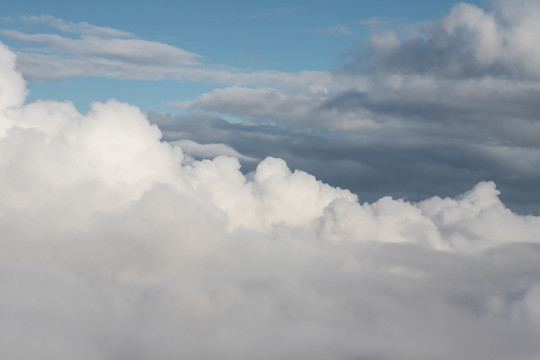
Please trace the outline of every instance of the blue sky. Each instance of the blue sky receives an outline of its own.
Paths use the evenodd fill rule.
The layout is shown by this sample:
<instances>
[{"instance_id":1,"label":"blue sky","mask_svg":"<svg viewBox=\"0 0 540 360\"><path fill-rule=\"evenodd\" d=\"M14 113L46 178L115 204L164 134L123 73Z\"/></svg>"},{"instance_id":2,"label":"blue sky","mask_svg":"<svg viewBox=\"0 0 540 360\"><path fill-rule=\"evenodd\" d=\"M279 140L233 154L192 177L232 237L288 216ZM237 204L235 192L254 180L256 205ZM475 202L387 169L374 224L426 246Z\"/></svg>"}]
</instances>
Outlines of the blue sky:
<instances>
[{"instance_id":1,"label":"blue sky","mask_svg":"<svg viewBox=\"0 0 540 360\"><path fill-rule=\"evenodd\" d=\"M142 39L169 44L203 56L205 64L218 65L250 70L276 70L290 72L305 70L331 70L340 60L345 50L363 39L372 27L391 26L404 29L417 22L436 19L450 10L455 1L428 1L424 0L404 1L389 0L379 1L312 1L308 2L290 1L196 1L185 2L169 1L143 2L105 1L101 2L29 1L8 2L3 8L3 18L0 24L2 29L18 29L29 32L56 32L49 27L21 22L22 17L48 15L73 23L86 22L95 26L108 27L132 33ZM165 106L166 102L192 99L218 85L165 79L158 81L126 81L112 80L101 77L79 78L30 82L30 99L49 98L72 100L84 112L92 101L103 101L112 97L135 104L146 110L174 110ZM1 40L16 48L22 44L0 35ZM379 25L369 25L361 21L378 19Z\"/></svg>"}]
</instances>

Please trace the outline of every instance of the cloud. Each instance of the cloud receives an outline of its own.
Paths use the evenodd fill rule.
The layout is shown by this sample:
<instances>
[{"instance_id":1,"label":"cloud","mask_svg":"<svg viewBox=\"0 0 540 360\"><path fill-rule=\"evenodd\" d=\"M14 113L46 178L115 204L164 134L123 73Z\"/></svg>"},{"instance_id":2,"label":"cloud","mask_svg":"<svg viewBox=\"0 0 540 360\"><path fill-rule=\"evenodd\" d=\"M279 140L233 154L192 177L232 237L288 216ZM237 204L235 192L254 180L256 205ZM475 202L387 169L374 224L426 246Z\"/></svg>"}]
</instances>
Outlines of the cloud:
<instances>
[{"instance_id":1,"label":"cloud","mask_svg":"<svg viewBox=\"0 0 540 360\"><path fill-rule=\"evenodd\" d=\"M280 16L297 12L298 11L304 7L280 7L266 13L258 14L251 17L256 18L265 18L269 17Z\"/></svg>"},{"instance_id":2,"label":"cloud","mask_svg":"<svg viewBox=\"0 0 540 360\"><path fill-rule=\"evenodd\" d=\"M480 181L495 180L503 192L501 196L510 208L525 213L537 213L540 196L536 184L540 178L537 165L540 158L540 129L537 121L540 111L537 100L540 87L536 72L536 47L530 40L540 17L539 5L533 1L516 2L492 2L490 10L463 3L456 5L442 18L409 27L406 32L380 28L346 53L350 62L336 69L335 80L349 78L341 88L312 87L310 91L298 92L269 87L235 86L214 90L193 100L174 103L177 107L192 111L191 117L176 116L177 125L163 122L163 115L150 114L151 119L162 126L168 139L189 136L204 142L225 137L224 142L246 155L261 158L266 154L284 158L291 165L312 173L330 183L351 189L363 199L373 201L386 193L416 201L435 195L452 196ZM227 124L213 132L191 125L194 118L212 125L225 123L210 116L233 118L244 124ZM184 133L174 134L182 126Z\"/></svg>"},{"instance_id":3,"label":"cloud","mask_svg":"<svg viewBox=\"0 0 540 360\"><path fill-rule=\"evenodd\" d=\"M353 30L350 26L337 22L336 25L316 30L317 33L324 33L334 35L345 35L354 36L355 34Z\"/></svg>"},{"instance_id":4,"label":"cloud","mask_svg":"<svg viewBox=\"0 0 540 360\"><path fill-rule=\"evenodd\" d=\"M203 56L165 43L141 39L133 34L112 28L96 26L85 22L77 23L68 22L51 16L35 16L16 19L20 22L28 24L44 24L57 31L52 33L26 33L11 29L0 30L0 35L17 44L17 67L27 81L33 82L66 80L71 78L97 76L118 79L144 79L148 80L171 79L182 81L231 85L260 86L264 85L293 91L308 92L322 88L332 91L339 91L350 88L363 88L366 83L361 77L337 76L330 71L312 71L286 72L269 70L265 71L254 71L221 65L205 64Z\"/></svg>"},{"instance_id":5,"label":"cloud","mask_svg":"<svg viewBox=\"0 0 540 360\"><path fill-rule=\"evenodd\" d=\"M337 109L329 108L325 109L322 105L329 99L328 90L323 87L313 87L311 94L287 94L271 88L263 88L255 89L234 86L222 89L216 89L209 93L204 94L194 101L184 101L169 104L187 110L192 110L214 111L244 118L261 119L267 119L281 123L304 124L311 126L316 126L336 128L366 128L379 126L367 113L362 114L362 111L341 112Z\"/></svg>"},{"instance_id":6,"label":"cloud","mask_svg":"<svg viewBox=\"0 0 540 360\"><path fill-rule=\"evenodd\" d=\"M286 92L271 88L249 88L236 86L213 90L191 101L176 102L172 104L192 113L191 117L179 116L173 121L163 122L163 116L152 114L150 118L161 126L170 141L187 136L202 142L224 142L248 156L260 158L270 155L284 158L293 166L309 172L329 183L351 189L363 199L373 201L386 193L416 201L436 194L452 196L480 181L495 180L503 192L503 198L511 209L525 213L537 213L540 196L535 185L540 177L537 164L540 158L540 129L536 120L540 111L537 100L539 88L537 81L492 77L457 79L441 77L433 74L379 74L368 78L370 82L359 90L325 92L323 88L304 93ZM230 124L212 119L212 127L224 125L226 129L208 127L208 114L242 122L245 126ZM174 134L180 129L190 134ZM200 122L200 129L194 124Z\"/></svg>"},{"instance_id":7,"label":"cloud","mask_svg":"<svg viewBox=\"0 0 540 360\"><path fill-rule=\"evenodd\" d=\"M8 117L8 113L11 108L18 107L24 103L27 92L25 83L21 75L14 70L16 60L15 56L4 44L0 43L0 133L4 132L6 128L11 127L11 121Z\"/></svg>"},{"instance_id":8,"label":"cloud","mask_svg":"<svg viewBox=\"0 0 540 360\"><path fill-rule=\"evenodd\" d=\"M373 33L367 44L367 50L364 46L349 65L351 69L358 71L379 71L404 74L423 74L427 73L452 78L465 78L489 76L506 76L522 78L532 77L537 78L540 70L540 55L533 43L531 35L538 31L538 18L540 14L537 3L533 1L523 1L516 5L507 1L495 1L491 11L487 11L472 4L460 3L454 6L450 12L441 19L424 25L416 34L400 39L393 31L384 30Z\"/></svg>"},{"instance_id":9,"label":"cloud","mask_svg":"<svg viewBox=\"0 0 540 360\"><path fill-rule=\"evenodd\" d=\"M194 158L205 159L203 158L210 159L220 156L225 156L234 157L240 160L245 161L256 161L256 159L243 155L238 152L234 149L229 146L222 144L201 144L191 140L184 139L170 142L172 145L181 147L185 156L188 155Z\"/></svg>"},{"instance_id":10,"label":"cloud","mask_svg":"<svg viewBox=\"0 0 540 360\"><path fill-rule=\"evenodd\" d=\"M0 117L2 132L0 139L0 349L1 358L85 359L116 358L294 359L376 358L383 359L452 359L535 358L540 352L536 334L540 329L539 299L540 217L516 215L502 204L494 182L481 182L459 197L433 197L417 203L385 197L371 203L361 203L352 192L325 184L304 171L291 170L283 160L271 157L261 161L250 174L242 174L238 158L224 156L185 163L181 144L197 148L197 143L182 141L178 147L161 140L162 134L136 107L114 101L94 104L88 114L80 114L70 102L44 101L24 104L24 80L14 69L14 55L4 46L0 47ZM217 123L213 131L226 131L232 124ZM237 126L250 132L246 123Z\"/></svg>"},{"instance_id":11,"label":"cloud","mask_svg":"<svg viewBox=\"0 0 540 360\"><path fill-rule=\"evenodd\" d=\"M52 34L26 34L13 30L3 30L2 34L7 37L15 40L27 43L36 44L52 50L65 52L83 56L93 56L99 58L107 58L138 63L187 65L194 64L194 60L200 56L170 45L162 43L130 38L117 38L88 36L78 39L74 39Z\"/></svg>"},{"instance_id":12,"label":"cloud","mask_svg":"<svg viewBox=\"0 0 540 360\"><path fill-rule=\"evenodd\" d=\"M196 113L175 115L149 112L149 120L161 127L165 140L191 139L201 143L226 143L244 155L261 159L267 156L284 158L290 166L309 172L328 183L350 189L363 201L374 201L386 195L417 201L436 195L443 196L453 196L481 181L494 180L502 191L502 198L510 208L523 213L538 213L537 200L540 196L535 185L539 176L536 164L540 158L538 150L532 147L513 145L496 143L493 139L498 134L488 133L480 125L463 122L454 128L446 124L428 124L422 122L401 126L392 123L376 128L364 127L363 131L342 130L307 127L309 118L304 119L304 123L280 124L256 121L252 118L231 122L223 120L218 113ZM517 132L520 127L533 138L532 128L527 129L523 123L507 124ZM242 162L245 173L254 170L254 164Z\"/></svg>"},{"instance_id":13,"label":"cloud","mask_svg":"<svg viewBox=\"0 0 540 360\"><path fill-rule=\"evenodd\" d=\"M41 15L39 16L25 16L21 18L22 22L27 23L35 23L47 25L62 31L62 32L76 34L81 34L89 36L93 36L103 38L111 37L112 38L137 38L134 34L128 32L115 29L108 27L97 26L84 22L75 23L66 21L63 20L50 15Z\"/></svg>"}]
</instances>

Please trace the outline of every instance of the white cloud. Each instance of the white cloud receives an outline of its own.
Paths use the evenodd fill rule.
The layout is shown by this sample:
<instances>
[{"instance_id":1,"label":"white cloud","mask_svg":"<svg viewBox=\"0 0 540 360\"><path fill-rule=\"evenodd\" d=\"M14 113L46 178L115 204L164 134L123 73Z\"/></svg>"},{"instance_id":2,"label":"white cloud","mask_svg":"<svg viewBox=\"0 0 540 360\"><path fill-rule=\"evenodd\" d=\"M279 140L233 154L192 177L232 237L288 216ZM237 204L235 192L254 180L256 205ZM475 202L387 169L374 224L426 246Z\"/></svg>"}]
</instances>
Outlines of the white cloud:
<instances>
[{"instance_id":1,"label":"white cloud","mask_svg":"<svg viewBox=\"0 0 540 360\"><path fill-rule=\"evenodd\" d=\"M21 106L24 102L27 91L25 85L24 81L19 73L15 72L15 56L5 45L0 43L0 134L11 125L11 121L7 115L11 108Z\"/></svg>"},{"instance_id":2,"label":"white cloud","mask_svg":"<svg viewBox=\"0 0 540 360\"><path fill-rule=\"evenodd\" d=\"M210 159L214 158L218 156L225 156L234 157L240 160L245 161L256 161L256 159L243 155L231 147L224 144L201 144L191 140L187 139L183 139L169 142L173 145L181 147L183 151L184 155L189 155L193 157Z\"/></svg>"},{"instance_id":3,"label":"white cloud","mask_svg":"<svg viewBox=\"0 0 540 360\"><path fill-rule=\"evenodd\" d=\"M433 197L417 204L385 197L374 203L361 204L351 192L329 186L302 171L291 171L282 159L264 159L253 174L241 174L238 159L223 156L182 165L182 149L160 141L161 132L135 107L113 101L94 104L90 112L82 115L69 103L45 101L22 105L25 90L22 78L13 70L13 55L4 46L0 47L0 107L2 131L0 145L0 358L82 359L115 358L294 359L377 358L388 359L454 359L472 356L480 360L498 358L524 359L537 357L540 351L536 335L540 329L538 306L540 217L516 215L503 206L493 183L483 182L457 199Z\"/></svg>"}]
</instances>

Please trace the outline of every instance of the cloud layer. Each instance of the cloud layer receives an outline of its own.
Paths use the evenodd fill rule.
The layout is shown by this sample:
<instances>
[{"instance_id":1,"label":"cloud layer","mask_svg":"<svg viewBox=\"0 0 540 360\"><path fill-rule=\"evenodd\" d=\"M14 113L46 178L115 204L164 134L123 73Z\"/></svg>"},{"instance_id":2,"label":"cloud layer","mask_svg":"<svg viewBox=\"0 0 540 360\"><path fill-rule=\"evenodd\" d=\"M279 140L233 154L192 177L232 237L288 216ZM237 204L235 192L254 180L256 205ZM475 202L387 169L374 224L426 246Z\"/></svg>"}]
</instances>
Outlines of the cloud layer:
<instances>
[{"instance_id":1,"label":"cloud layer","mask_svg":"<svg viewBox=\"0 0 540 360\"><path fill-rule=\"evenodd\" d=\"M334 70L334 84L346 78L341 87L312 86L309 91L300 92L268 86L251 87L240 85L216 89L189 101L180 101L171 104L191 113L178 115L173 122L169 115L150 113L150 119L161 126L167 140L178 140L186 136L200 143L222 141L247 156L263 159L267 155L282 157L294 167L303 169L332 184L349 188L364 200L373 201L386 193L416 201L435 195L453 196L481 181L495 181L503 192L502 196L509 207L522 213L539 214L540 193L536 184L540 181L540 129L539 124L540 54L533 40L540 22L540 8L537 1L492 1L486 9L460 2L440 19L411 26L408 32L384 29L376 25L370 35L345 52L343 62Z\"/></svg>"},{"instance_id":2,"label":"cloud layer","mask_svg":"<svg viewBox=\"0 0 540 360\"><path fill-rule=\"evenodd\" d=\"M24 24L31 28L36 25L41 25L40 33L30 33L13 29L0 29L0 35L18 46L15 50L18 57L17 67L27 81L35 82L67 80L71 78L97 76L118 79L154 80L171 79L180 81L232 85L257 86L263 84L279 88L309 93L321 89L347 89L359 85L348 76L337 77L329 71L309 71L287 72L270 70L260 71L212 64L201 55L161 42L142 39L135 34L107 27L96 26L85 22L73 23L51 16L42 15L10 19L12 23Z\"/></svg>"},{"instance_id":3,"label":"cloud layer","mask_svg":"<svg viewBox=\"0 0 540 360\"><path fill-rule=\"evenodd\" d=\"M540 354L537 336L540 326L540 217L517 215L505 207L493 182L482 182L455 199L434 197L415 203L384 197L373 203L360 203L352 192L330 186L303 171L291 171L282 159L266 158L251 173L244 175L236 158L223 156L200 161L184 157L181 146L197 148L197 143L179 143L180 147L161 141L162 132L135 107L114 101L94 104L88 114L80 114L71 103L44 101L24 104L24 80L14 69L16 57L4 46L0 46L0 298L0 354L1 358L80 359L167 359L190 358L219 359L449 359L464 358L487 359L499 358L532 359Z\"/></svg>"}]
</instances>

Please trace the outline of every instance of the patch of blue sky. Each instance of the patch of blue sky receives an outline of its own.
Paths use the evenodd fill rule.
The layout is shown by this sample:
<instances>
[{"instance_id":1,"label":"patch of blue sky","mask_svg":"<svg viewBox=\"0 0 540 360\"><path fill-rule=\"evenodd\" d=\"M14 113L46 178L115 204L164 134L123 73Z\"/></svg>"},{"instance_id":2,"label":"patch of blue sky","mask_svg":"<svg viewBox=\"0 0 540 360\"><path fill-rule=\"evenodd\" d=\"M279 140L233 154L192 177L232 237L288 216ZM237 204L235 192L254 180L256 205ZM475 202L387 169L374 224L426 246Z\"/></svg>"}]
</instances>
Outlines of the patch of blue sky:
<instances>
[{"instance_id":1,"label":"patch of blue sky","mask_svg":"<svg viewBox=\"0 0 540 360\"><path fill-rule=\"evenodd\" d=\"M164 112L179 113L180 109L166 105L170 102L195 99L202 93L209 92L215 88L214 84L180 82L175 80L163 80L159 81L147 80L124 80L120 81L115 79L99 77L90 77L86 78L73 78L67 81L57 82L28 83L29 93L26 101L32 102L39 99L46 100L53 100L72 101L79 111L86 112L95 101L104 102L113 98L120 101L136 105L143 111L151 110Z\"/></svg>"}]
</instances>

